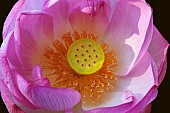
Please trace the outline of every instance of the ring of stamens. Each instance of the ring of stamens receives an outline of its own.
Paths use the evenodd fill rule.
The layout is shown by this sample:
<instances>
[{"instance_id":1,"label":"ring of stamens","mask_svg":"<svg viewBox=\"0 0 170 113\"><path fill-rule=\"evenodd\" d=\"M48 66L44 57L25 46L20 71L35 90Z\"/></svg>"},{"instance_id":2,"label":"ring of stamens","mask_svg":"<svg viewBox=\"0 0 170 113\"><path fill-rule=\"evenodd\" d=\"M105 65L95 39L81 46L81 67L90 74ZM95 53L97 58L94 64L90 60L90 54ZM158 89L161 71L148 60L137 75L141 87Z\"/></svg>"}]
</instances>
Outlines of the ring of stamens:
<instances>
[{"instance_id":1,"label":"ring of stamens","mask_svg":"<svg viewBox=\"0 0 170 113\"><path fill-rule=\"evenodd\" d=\"M70 88L79 91L82 97L81 101L84 103L92 103L96 104L101 102L103 100L104 94L107 94L107 92L113 89L112 81L115 80L115 72L118 66L117 65L117 61L116 54L113 50L109 52L109 48L108 44L107 44L102 41L101 40L99 44L97 39L98 39L96 35L84 32L80 34L78 32L74 32L72 35L69 31L68 33L64 34L62 38L63 43L58 40L52 43L55 49L51 48L53 47L47 47L44 52L44 56L46 60L47 61L42 61L42 64L43 70L48 70L49 74L46 74L46 77L50 79L51 86L57 88ZM69 63L67 56L70 46L75 42L82 39L85 40L92 40L96 42L94 43L98 43L103 51L104 59L102 66L96 71L89 73L88 74L83 72L84 73L76 72L73 68ZM75 63L87 62L90 58L95 57L99 57L99 55L95 55L91 54L86 58L82 59L75 59ZM82 54L73 54L73 57L76 58L80 55L88 54L90 52L97 52L97 49L87 50L85 49L84 53ZM98 62L95 60L91 60L91 65L87 64L87 66L91 66L92 64L96 64ZM80 51L80 48L73 48L77 50L74 51ZM80 66L84 66L86 64L80 64ZM51 80L52 79L54 79L54 81Z\"/></svg>"}]
</instances>

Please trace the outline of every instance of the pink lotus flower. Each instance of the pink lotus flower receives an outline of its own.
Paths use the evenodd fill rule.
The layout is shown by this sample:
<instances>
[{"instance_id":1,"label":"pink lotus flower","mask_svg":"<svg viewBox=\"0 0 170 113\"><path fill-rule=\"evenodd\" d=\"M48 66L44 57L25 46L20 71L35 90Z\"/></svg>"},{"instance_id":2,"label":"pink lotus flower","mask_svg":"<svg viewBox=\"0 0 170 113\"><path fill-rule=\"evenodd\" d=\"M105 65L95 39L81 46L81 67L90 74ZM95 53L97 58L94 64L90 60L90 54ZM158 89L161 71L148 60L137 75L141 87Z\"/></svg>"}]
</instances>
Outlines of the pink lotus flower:
<instances>
[{"instance_id":1,"label":"pink lotus flower","mask_svg":"<svg viewBox=\"0 0 170 113\"><path fill-rule=\"evenodd\" d=\"M157 90L163 79L166 71L167 62L166 61L166 55L169 44L162 36L153 24L152 11L149 5L143 0L19 0L12 9L5 22L3 32L3 42L0 49L0 89L2 97L10 113L52 113L58 111L72 112L103 113L142 113L150 111L151 103L157 96Z\"/></svg>"}]
</instances>

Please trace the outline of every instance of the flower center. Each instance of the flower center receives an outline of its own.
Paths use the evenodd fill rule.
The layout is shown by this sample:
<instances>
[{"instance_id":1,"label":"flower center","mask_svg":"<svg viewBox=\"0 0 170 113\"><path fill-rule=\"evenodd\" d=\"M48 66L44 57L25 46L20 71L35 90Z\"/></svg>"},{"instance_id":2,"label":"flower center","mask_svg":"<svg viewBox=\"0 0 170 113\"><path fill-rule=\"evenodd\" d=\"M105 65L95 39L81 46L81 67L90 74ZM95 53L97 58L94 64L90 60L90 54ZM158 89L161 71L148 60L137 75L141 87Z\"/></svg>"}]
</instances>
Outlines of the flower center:
<instances>
[{"instance_id":1,"label":"flower center","mask_svg":"<svg viewBox=\"0 0 170 113\"><path fill-rule=\"evenodd\" d=\"M99 70L103 65L104 61L104 53L100 45L94 41L95 40L84 38L86 39L80 39L76 41L71 44L68 50L67 57L67 59L69 64L78 74L82 75L87 74L92 74Z\"/></svg>"},{"instance_id":2,"label":"flower center","mask_svg":"<svg viewBox=\"0 0 170 113\"><path fill-rule=\"evenodd\" d=\"M87 34L86 32L81 33L75 32L72 35L69 31L68 33L64 34L62 38L59 40L61 41L57 40L53 43L53 47L47 47L44 52L43 57L44 55L44 58L42 62L43 72L45 75L50 81L51 86L57 88L70 88L76 90L80 92L82 99L80 100L84 103L89 104L96 104L101 103L104 99L105 96L107 96L107 92L111 91L114 87L113 83L115 79L115 74L114 74L118 66L117 65L117 59L116 54L113 50L109 50L109 45L104 42L100 40L100 42L98 39L96 35L91 33Z\"/></svg>"}]
</instances>

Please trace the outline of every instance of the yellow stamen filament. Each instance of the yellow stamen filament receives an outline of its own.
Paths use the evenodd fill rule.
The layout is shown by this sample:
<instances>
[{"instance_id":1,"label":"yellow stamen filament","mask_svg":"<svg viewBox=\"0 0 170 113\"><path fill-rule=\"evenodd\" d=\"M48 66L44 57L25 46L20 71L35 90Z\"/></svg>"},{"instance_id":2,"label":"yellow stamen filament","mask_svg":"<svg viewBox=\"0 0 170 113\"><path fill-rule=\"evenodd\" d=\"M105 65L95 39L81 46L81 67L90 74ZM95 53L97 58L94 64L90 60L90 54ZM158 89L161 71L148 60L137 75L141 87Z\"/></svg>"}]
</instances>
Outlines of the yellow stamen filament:
<instances>
[{"instance_id":1,"label":"yellow stamen filament","mask_svg":"<svg viewBox=\"0 0 170 113\"><path fill-rule=\"evenodd\" d=\"M51 82L51 86L57 88L69 88L74 89L80 92L82 99L81 101L85 103L93 103L95 104L102 101L103 99L104 94L113 89L113 85L109 82L115 80L115 76L114 74L118 66L117 67L117 62L116 53L113 51L108 52L108 48L109 48L108 44L104 43L105 42L100 42L100 45L104 52L105 58L102 68L96 72L92 74L86 75L79 74L74 71L69 65L67 58L67 53L69 48L72 43L80 39L86 38L91 39L97 42L98 37L94 34L88 34L84 32L80 34L77 31L72 34L69 32L64 35L63 35L62 39L63 43L58 40L52 43L55 49L48 47L45 50L44 55L46 59L43 64L43 69L51 70L51 73L48 74L47 77L54 76L55 81L53 82L49 81Z\"/></svg>"}]
</instances>

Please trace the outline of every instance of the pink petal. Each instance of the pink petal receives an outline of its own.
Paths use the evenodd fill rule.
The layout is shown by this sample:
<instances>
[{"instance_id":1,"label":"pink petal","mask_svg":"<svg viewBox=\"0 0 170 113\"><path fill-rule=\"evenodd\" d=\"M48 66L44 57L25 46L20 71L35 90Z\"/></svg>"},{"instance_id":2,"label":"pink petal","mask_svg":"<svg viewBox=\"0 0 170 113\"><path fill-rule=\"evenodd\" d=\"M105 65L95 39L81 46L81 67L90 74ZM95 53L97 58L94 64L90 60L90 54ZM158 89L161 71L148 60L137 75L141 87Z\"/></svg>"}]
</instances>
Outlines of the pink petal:
<instances>
[{"instance_id":1,"label":"pink petal","mask_svg":"<svg viewBox=\"0 0 170 113\"><path fill-rule=\"evenodd\" d=\"M19 15L21 11L30 10L41 10L45 1L46 0L19 0L14 6L10 12L4 24L3 33L3 39L6 38L6 37L8 34L9 33L13 30L16 22L17 16Z\"/></svg>"},{"instance_id":2,"label":"pink petal","mask_svg":"<svg viewBox=\"0 0 170 113\"><path fill-rule=\"evenodd\" d=\"M142 0L140 1L146 2L146 0Z\"/></svg>"},{"instance_id":3,"label":"pink petal","mask_svg":"<svg viewBox=\"0 0 170 113\"><path fill-rule=\"evenodd\" d=\"M27 106L34 109L36 107L28 101L21 93L15 84L14 77L15 79L14 75L15 77L15 72L10 69L10 65L8 61L7 56L6 56L8 52L7 53L7 49L9 46L10 42L12 38L9 34L8 36L10 37L5 38L0 49L0 62L1 60L0 67L0 78L4 84L5 89L13 95L13 99L14 97L16 101L17 99L17 101L25 106Z\"/></svg>"},{"instance_id":4,"label":"pink petal","mask_svg":"<svg viewBox=\"0 0 170 113\"><path fill-rule=\"evenodd\" d=\"M28 112L31 113L67 113L62 111L56 111L58 112L54 111L51 111L43 109L38 109L36 110Z\"/></svg>"},{"instance_id":5,"label":"pink petal","mask_svg":"<svg viewBox=\"0 0 170 113\"><path fill-rule=\"evenodd\" d=\"M169 45L168 43L159 32L155 26L153 32L152 40L148 49L149 52L151 56L156 64L158 70L159 76L159 84L161 83L165 75L166 69L166 56Z\"/></svg>"},{"instance_id":6,"label":"pink petal","mask_svg":"<svg viewBox=\"0 0 170 113\"><path fill-rule=\"evenodd\" d=\"M6 94L5 90L5 86L4 88L3 83L1 79L0 82L0 88L2 100L3 100L5 104L8 111L10 112L12 109L13 104L14 105L13 101L9 98L8 94Z\"/></svg>"},{"instance_id":7,"label":"pink petal","mask_svg":"<svg viewBox=\"0 0 170 113\"><path fill-rule=\"evenodd\" d=\"M155 66L155 64L152 59L148 53L145 53L141 60L137 65L127 76L127 79L129 75L134 77L132 77L132 78L128 87L128 89L132 91L134 94L136 98L136 102L134 103L132 107L127 113L133 113L141 111L152 101L156 98L157 94L157 87L158 75L157 70ZM125 83L126 79L122 81L120 81L120 83ZM146 70L145 72L143 71ZM133 75L138 75L136 76ZM119 80L117 81L119 82Z\"/></svg>"},{"instance_id":8,"label":"pink petal","mask_svg":"<svg viewBox=\"0 0 170 113\"><path fill-rule=\"evenodd\" d=\"M15 42L14 34L13 30L11 35L7 35L10 37L5 37L7 38L3 40L8 40L8 43L6 45L7 48L6 53L8 57L8 62L10 66L11 69L16 70L19 72L23 72L21 71L20 71L22 67L21 63L20 63L16 53Z\"/></svg>"},{"instance_id":9,"label":"pink petal","mask_svg":"<svg viewBox=\"0 0 170 113\"><path fill-rule=\"evenodd\" d=\"M146 108L139 113L150 113L151 111L152 104L151 103L145 107Z\"/></svg>"},{"instance_id":10,"label":"pink petal","mask_svg":"<svg viewBox=\"0 0 170 113\"><path fill-rule=\"evenodd\" d=\"M167 59L165 59L165 60L162 64L162 69L159 69L162 71L160 71L158 80L159 82L158 81L158 86L161 84L165 76L167 69Z\"/></svg>"},{"instance_id":11,"label":"pink petal","mask_svg":"<svg viewBox=\"0 0 170 113\"><path fill-rule=\"evenodd\" d=\"M0 89L2 98L9 112L10 113L26 113L24 112L29 113L39 113L34 111L38 111L37 110L30 108L29 106L29 109L27 105L27 107L17 101L15 97L13 96L11 92L9 92L8 88L4 86L6 85L2 84L4 83L0 81ZM44 111L46 111L45 109Z\"/></svg>"},{"instance_id":12,"label":"pink petal","mask_svg":"<svg viewBox=\"0 0 170 113\"><path fill-rule=\"evenodd\" d=\"M137 113L135 112L139 113L138 112L143 110L143 109L147 107L147 105L151 103L156 97L158 92L157 91L157 87L153 86L150 90L141 101L130 110L126 113ZM149 112L149 107L148 110ZM147 111L146 113L148 113Z\"/></svg>"},{"instance_id":13,"label":"pink petal","mask_svg":"<svg viewBox=\"0 0 170 113\"><path fill-rule=\"evenodd\" d=\"M108 15L109 11L109 5L107 1L105 0L98 0L96 1L92 0L90 1L84 1L77 4L76 4L70 12L69 19L71 25L74 31L82 32L85 31L88 33L92 33L97 34L98 37L102 37L105 30L109 23L109 19Z\"/></svg>"},{"instance_id":14,"label":"pink petal","mask_svg":"<svg viewBox=\"0 0 170 113\"><path fill-rule=\"evenodd\" d=\"M106 35L107 40L111 47L112 48L117 52L118 63L120 68L118 68L117 73L117 75L127 75L132 68L137 64L136 61L141 52L142 53L141 58L143 54L146 51L148 46L151 39L152 38L146 35L150 35L151 34L146 34L149 29L149 25L151 21L151 11L150 7L146 4L138 0L120 0L117 4L113 14L111 23L107 30Z\"/></svg>"},{"instance_id":15,"label":"pink petal","mask_svg":"<svg viewBox=\"0 0 170 113\"><path fill-rule=\"evenodd\" d=\"M154 27L153 22L153 18L151 17L150 21L146 34L145 39L143 43L142 47L137 58L136 59L134 66L139 62L147 50L150 44L152 35L153 35L153 25Z\"/></svg>"},{"instance_id":16,"label":"pink petal","mask_svg":"<svg viewBox=\"0 0 170 113\"><path fill-rule=\"evenodd\" d=\"M125 112L127 108L128 109L132 106L132 102L130 103L123 104L119 106L111 107L100 108L92 110L86 111L86 113L125 113L124 110Z\"/></svg>"},{"instance_id":17,"label":"pink petal","mask_svg":"<svg viewBox=\"0 0 170 113\"><path fill-rule=\"evenodd\" d=\"M54 111L58 111L65 110L71 108L77 104L80 100L80 94L77 92L70 89L55 89L44 87L32 87L34 88L30 89L31 92L30 97L33 102L41 108L42 108Z\"/></svg>"},{"instance_id":18,"label":"pink petal","mask_svg":"<svg viewBox=\"0 0 170 113\"><path fill-rule=\"evenodd\" d=\"M22 12L18 19L17 18L17 23L16 28L14 32L15 36L15 43L16 51L18 58L20 61L25 71L31 71L34 65L39 64L42 59L42 55L44 51L47 46L51 45L54 40L53 29L53 22L51 16L45 13L36 11L37 12L31 11L29 12Z\"/></svg>"},{"instance_id":19,"label":"pink petal","mask_svg":"<svg viewBox=\"0 0 170 113\"><path fill-rule=\"evenodd\" d=\"M112 16L114 12L115 8L117 4L120 0L109 0L110 4L110 9L109 18L110 16L109 20L113 19L112 18Z\"/></svg>"},{"instance_id":20,"label":"pink petal","mask_svg":"<svg viewBox=\"0 0 170 113\"><path fill-rule=\"evenodd\" d=\"M20 103L16 100L14 98L10 92L8 91L6 87L2 87L5 85L0 81L0 86L1 96L9 112L10 113L55 113L57 111L51 111L43 109L32 109L28 108ZM60 112L57 112L57 113L59 113L60 113ZM62 112L61 113L63 113L63 110Z\"/></svg>"},{"instance_id":21,"label":"pink petal","mask_svg":"<svg viewBox=\"0 0 170 113\"><path fill-rule=\"evenodd\" d=\"M18 15L18 12L22 6L23 6L24 2L23 0L19 0L13 7L7 18L4 23L3 32L3 39L7 37L8 33L10 33L14 28L15 23L17 15Z\"/></svg>"},{"instance_id":22,"label":"pink petal","mask_svg":"<svg viewBox=\"0 0 170 113\"><path fill-rule=\"evenodd\" d=\"M49 0L45 3L44 7L44 11L46 12L53 17L54 23L54 34L55 38L59 38L63 35L68 32L71 32L72 30L72 29L68 20L68 17L70 9L74 6L73 5L82 0Z\"/></svg>"},{"instance_id":23,"label":"pink petal","mask_svg":"<svg viewBox=\"0 0 170 113\"><path fill-rule=\"evenodd\" d=\"M24 96L28 98L27 99L40 108L41 108L54 111L60 111L72 108L72 107L80 101L80 94L76 91L71 89L53 88L45 86L41 86L33 84L31 84L27 81L23 79L20 75L16 75L16 78L17 84L20 90Z\"/></svg>"},{"instance_id":24,"label":"pink petal","mask_svg":"<svg viewBox=\"0 0 170 113\"><path fill-rule=\"evenodd\" d=\"M94 112L99 113L103 112L118 113L124 113L127 111L130 113L138 113L135 111L141 111L155 98L157 94L157 90L155 86L157 73L155 69L153 69L154 67L154 65L149 54L150 53L146 53L141 60L136 66L127 76L123 77L117 77L117 82L115 83L115 87L113 92L109 92L109 93L110 94L106 95L108 99L107 98L106 102L99 106L91 106L91 108L84 106L83 107L85 110L89 110L89 112L92 113ZM95 109L96 108L102 108L100 109ZM134 112L129 112L129 110L132 111ZM95 110L90 110L88 109L93 109Z\"/></svg>"},{"instance_id":25,"label":"pink petal","mask_svg":"<svg viewBox=\"0 0 170 113\"><path fill-rule=\"evenodd\" d=\"M25 113L22 109L17 106L11 99L7 93L7 91L6 93L4 89L3 92L1 89L1 95L4 102L7 108L9 113Z\"/></svg>"}]
</instances>

